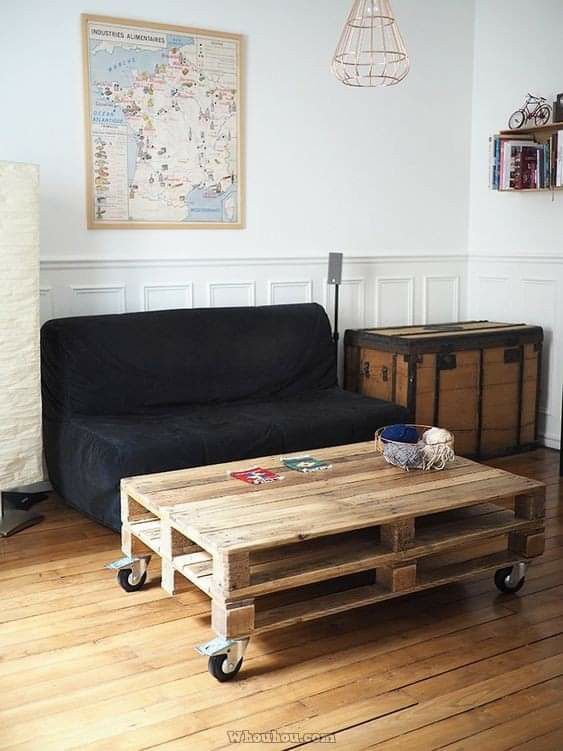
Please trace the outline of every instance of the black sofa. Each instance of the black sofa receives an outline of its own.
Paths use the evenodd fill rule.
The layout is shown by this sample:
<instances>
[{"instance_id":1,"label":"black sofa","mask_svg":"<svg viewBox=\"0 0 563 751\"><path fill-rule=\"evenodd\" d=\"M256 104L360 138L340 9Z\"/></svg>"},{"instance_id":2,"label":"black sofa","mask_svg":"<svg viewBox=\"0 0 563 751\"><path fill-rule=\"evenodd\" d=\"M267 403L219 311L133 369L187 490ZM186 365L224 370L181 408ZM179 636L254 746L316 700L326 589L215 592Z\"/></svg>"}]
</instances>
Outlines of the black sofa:
<instances>
[{"instance_id":1,"label":"black sofa","mask_svg":"<svg viewBox=\"0 0 563 751\"><path fill-rule=\"evenodd\" d=\"M47 322L41 330L42 387L45 454L49 476L55 490L70 505L116 531L120 526L119 482L122 477L368 440L379 426L407 418L403 407L346 392L337 387L335 352L328 319L321 305L304 304L247 308L178 310L58 319Z\"/></svg>"}]
</instances>

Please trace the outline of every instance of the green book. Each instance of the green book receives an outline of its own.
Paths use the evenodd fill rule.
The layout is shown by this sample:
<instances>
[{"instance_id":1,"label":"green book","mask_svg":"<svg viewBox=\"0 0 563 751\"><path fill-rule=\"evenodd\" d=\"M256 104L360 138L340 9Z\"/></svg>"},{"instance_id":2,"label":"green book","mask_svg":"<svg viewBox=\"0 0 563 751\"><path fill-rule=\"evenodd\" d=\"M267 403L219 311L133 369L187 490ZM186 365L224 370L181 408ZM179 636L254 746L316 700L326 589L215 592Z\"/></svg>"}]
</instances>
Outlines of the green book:
<instances>
[{"instance_id":1,"label":"green book","mask_svg":"<svg viewBox=\"0 0 563 751\"><path fill-rule=\"evenodd\" d=\"M308 473L329 470L332 466L332 465L322 460L316 459L308 454L303 456L295 457L281 457L281 460L285 466L289 469L304 473Z\"/></svg>"}]
</instances>

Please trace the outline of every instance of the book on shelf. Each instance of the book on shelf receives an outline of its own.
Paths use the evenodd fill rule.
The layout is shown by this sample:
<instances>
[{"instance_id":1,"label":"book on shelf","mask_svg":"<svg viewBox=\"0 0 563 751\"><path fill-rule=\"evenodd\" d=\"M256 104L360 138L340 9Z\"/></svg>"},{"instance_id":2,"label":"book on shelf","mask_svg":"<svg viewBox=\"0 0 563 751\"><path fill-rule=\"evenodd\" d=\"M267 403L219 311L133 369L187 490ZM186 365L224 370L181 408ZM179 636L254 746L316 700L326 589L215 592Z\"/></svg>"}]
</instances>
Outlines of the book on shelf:
<instances>
[{"instance_id":1,"label":"book on shelf","mask_svg":"<svg viewBox=\"0 0 563 751\"><path fill-rule=\"evenodd\" d=\"M501 134L491 137L489 147L489 184L491 189L500 191L515 190L539 190L563 186L563 130L555 132L546 143L536 141L533 134Z\"/></svg>"}]
</instances>

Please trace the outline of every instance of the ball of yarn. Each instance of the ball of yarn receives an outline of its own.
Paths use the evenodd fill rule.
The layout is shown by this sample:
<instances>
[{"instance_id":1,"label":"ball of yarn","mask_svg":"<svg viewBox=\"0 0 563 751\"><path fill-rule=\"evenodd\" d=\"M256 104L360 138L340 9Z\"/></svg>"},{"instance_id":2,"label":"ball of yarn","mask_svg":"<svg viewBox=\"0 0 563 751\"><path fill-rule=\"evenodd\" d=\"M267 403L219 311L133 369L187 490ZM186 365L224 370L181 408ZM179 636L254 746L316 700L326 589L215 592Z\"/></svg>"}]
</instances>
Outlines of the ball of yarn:
<instances>
[{"instance_id":1,"label":"ball of yarn","mask_svg":"<svg viewBox=\"0 0 563 751\"><path fill-rule=\"evenodd\" d=\"M427 470L433 469L440 470L444 469L448 463L455 459L455 455L453 449L447 444L423 444L421 461L422 469Z\"/></svg>"},{"instance_id":2,"label":"ball of yarn","mask_svg":"<svg viewBox=\"0 0 563 751\"><path fill-rule=\"evenodd\" d=\"M385 441L394 441L402 443L414 444L418 442L418 431L412 426L401 424L387 426L382 432L381 437Z\"/></svg>"},{"instance_id":3,"label":"ball of yarn","mask_svg":"<svg viewBox=\"0 0 563 751\"><path fill-rule=\"evenodd\" d=\"M455 459L454 449L454 437L449 431L436 427L426 430L422 437L423 446L422 453L422 465L425 470L435 469L440 470L444 469L447 464Z\"/></svg>"},{"instance_id":4,"label":"ball of yarn","mask_svg":"<svg viewBox=\"0 0 563 751\"><path fill-rule=\"evenodd\" d=\"M454 437L448 430L437 427L433 427L424 432L422 439L425 444L431 445L442 444L447 445L453 448Z\"/></svg>"},{"instance_id":5,"label":"ball of yarn","mask_svg":"<svg viewBox=\"0 0 563 751\"><path fill-rule=\"evenodd\" d=\"M388 463L406 470L422 468L422 461L421 444L413 444L385 443L383 447L383 455Z\"/></svg>"}]
</instances>

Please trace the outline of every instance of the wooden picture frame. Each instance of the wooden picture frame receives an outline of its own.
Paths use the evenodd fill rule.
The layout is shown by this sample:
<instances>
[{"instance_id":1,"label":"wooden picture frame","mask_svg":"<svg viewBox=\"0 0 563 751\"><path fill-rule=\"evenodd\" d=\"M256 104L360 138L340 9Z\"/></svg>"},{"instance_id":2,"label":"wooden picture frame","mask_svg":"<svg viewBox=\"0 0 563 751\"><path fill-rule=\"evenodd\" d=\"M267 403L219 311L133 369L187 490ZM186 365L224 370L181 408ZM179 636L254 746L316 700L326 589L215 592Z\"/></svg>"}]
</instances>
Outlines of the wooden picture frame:
<instances>
[{"instance_id":1,"label":"wooden picture frame","mask_svg":"<svg viewBox=\"0 0 563 751\"><path fill-rule=\"evenodd\" d=\"M88 229L240 229L244 227L244 100L243 39L241 35L195 28L95 15L81 14L82 25L87 221ZM107 60L108 82L92 84L92 59L94 54L107 56L97 58L96 66ZM197 86L210 86L215 80L234 83L207 90L197 101ZM93 54L90 39L94 32L100 41ZM207 143L213 143L213 158L207 156ZM92 93L94 84L99 87L95 102ZM132 163L136 180L131 179ZM194 51L184 51L193 44Z\"/></svg>"}]
</instances>

